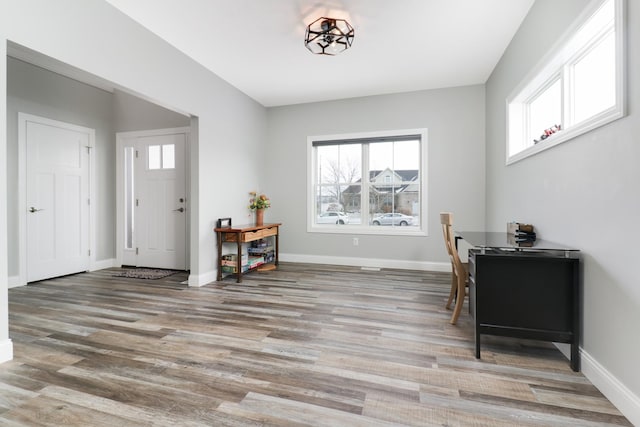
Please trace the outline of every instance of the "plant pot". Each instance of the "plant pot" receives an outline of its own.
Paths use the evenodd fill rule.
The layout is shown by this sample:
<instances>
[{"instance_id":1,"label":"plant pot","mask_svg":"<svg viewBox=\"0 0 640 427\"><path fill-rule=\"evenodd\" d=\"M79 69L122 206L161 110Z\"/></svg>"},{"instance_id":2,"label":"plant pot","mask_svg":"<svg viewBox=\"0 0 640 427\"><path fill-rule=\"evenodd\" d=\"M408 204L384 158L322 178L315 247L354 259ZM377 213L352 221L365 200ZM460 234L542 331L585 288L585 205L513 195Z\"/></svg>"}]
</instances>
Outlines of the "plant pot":
<instances>
[{"instance_id":1,"label":"plant pot","mask_svg":"<svg viewBox=\"0 0 640 427\"><path fill-rule=\"evenodd\" d=\"M264 209L256 209L256 215L255 220L256 226L262 226L264 223Z\"/></svg>"}]
</instances>

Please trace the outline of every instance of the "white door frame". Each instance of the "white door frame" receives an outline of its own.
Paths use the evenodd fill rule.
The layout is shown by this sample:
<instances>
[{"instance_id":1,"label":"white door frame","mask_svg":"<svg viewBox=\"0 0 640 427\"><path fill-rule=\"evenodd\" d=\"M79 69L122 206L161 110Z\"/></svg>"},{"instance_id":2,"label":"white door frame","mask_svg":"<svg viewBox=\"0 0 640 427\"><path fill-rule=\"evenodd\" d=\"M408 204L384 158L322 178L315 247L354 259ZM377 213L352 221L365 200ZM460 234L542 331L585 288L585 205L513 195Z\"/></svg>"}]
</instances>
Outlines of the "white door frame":
<instances>
[{"instance_id":1,"label":"white door frame","mask_svg":"<svg viewBox=\"0 0 640 427\"><path fill-rule=\"evenodd\" d=\"M124 210L125 203L124 196L124 148L127 140L136 138L181 133L185 133L185 163L184 167L186 191L186 201L185 205L187 212L186 219L185 252L187 269L190 265L190 209L191 203L190 182L190 137L191 127L179 127L177 128L170 128L149 130L120 132L116 133L116 262L115 266L121 266L123 262L124 238L124 229L125 225Z\"/></svg>"},{"instance_id":2,"label":"white door frame","mask_svg":"<svg viewBox=\"0 0 640 427\"><path fill-rule=\"evenodd\" d=\"M19 286L27 284L27 201L26 197L27 185L27 162L26 145L27 139L26 128L27 122L33 122L41 124L59 127L70 130L88 134L90 151L95 147L95 129L85 127L25 113L18 112L18 201L17 205L18 215L19 245ZM95 202L93 192L93 187L95 180L95 154L90 152L89 159L89 219L88 223L89 243L89 270L95 269L96 238L95 221Z\"/></svg>"}]
</instances>

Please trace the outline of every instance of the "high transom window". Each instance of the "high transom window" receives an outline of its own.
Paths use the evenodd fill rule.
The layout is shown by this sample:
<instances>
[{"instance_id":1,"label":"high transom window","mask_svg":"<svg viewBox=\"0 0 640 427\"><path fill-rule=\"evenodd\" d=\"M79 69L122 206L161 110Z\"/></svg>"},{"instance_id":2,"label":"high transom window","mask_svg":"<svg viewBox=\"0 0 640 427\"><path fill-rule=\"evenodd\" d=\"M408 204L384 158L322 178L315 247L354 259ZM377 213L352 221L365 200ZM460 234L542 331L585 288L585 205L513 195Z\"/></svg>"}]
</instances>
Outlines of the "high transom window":
<instances>
[{"instance_id":1,"label":"high transom window","mask_svg":"<svg viewBox=\"0 0 640 427\"><path fill-rule=\"evenodd\" d=\"M624 74L624 0L594 0L577 21L574 28L545 59L508 99L507 165L568 140L624 116L625 99Z\"/></svg>"}]
</instances>

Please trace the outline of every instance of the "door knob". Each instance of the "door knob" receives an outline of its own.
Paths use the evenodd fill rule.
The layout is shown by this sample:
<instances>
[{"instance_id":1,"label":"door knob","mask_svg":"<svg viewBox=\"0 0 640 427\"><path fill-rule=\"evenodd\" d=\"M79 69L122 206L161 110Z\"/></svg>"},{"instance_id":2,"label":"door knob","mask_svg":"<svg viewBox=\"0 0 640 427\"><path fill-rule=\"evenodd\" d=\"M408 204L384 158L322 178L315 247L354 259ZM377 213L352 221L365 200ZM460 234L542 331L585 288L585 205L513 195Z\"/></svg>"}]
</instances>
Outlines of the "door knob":
<instances>
[{"instance_id":1,"label":"door knob","mask_svg":"<svg viewBox=\"0 0 640 427\"><path fill-rule=\"evenodd\" d=\"M29 210L30 213L34 213L40 211L44 210L42 209L37 209L34 207L30 207Z\"/></svg>"},{"instance_id":2,"label":"door knob","mask_svg":"<svg viewBox=\"0 0 640 427\"><path fill-rule=\"evenodd\" d=\"M180 212L184 212L185 209L182 207L181 207L177 209L172 210L175 211Z\"/></svg>"}]
</instances>

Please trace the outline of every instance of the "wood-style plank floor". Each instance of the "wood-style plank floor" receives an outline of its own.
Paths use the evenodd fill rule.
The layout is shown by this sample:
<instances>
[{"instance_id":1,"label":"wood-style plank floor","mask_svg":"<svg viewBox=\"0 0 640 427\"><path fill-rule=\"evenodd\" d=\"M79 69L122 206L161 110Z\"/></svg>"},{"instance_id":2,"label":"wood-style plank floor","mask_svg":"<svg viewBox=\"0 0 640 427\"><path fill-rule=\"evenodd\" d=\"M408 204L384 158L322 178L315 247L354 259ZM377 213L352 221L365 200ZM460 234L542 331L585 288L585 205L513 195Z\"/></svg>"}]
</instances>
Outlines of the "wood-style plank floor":
<instances>
[{"instance_id":1,"label":"wood-style plank floor","mask_svg":"<svg viewBox=\"0 0 640 427\"><path fill-rule=\"evenodd\" d=\"M117 268L48 280L9 290L10 333L14 346L15 359L0 366L0 426L471 426L631 426L628 420L581 374L572 372L565 357L550 344L486 337L480 362L474 358L471 322L466 307L457 326L449 325L450 312L444 309L450 280L447 274L397 270L363 271L357 268L284 263L275 271L248 274L240 285L230 278L197 289L185 286L186 272L158 280L127 279L112 277Z\"/></svg>"}]
</instances>

